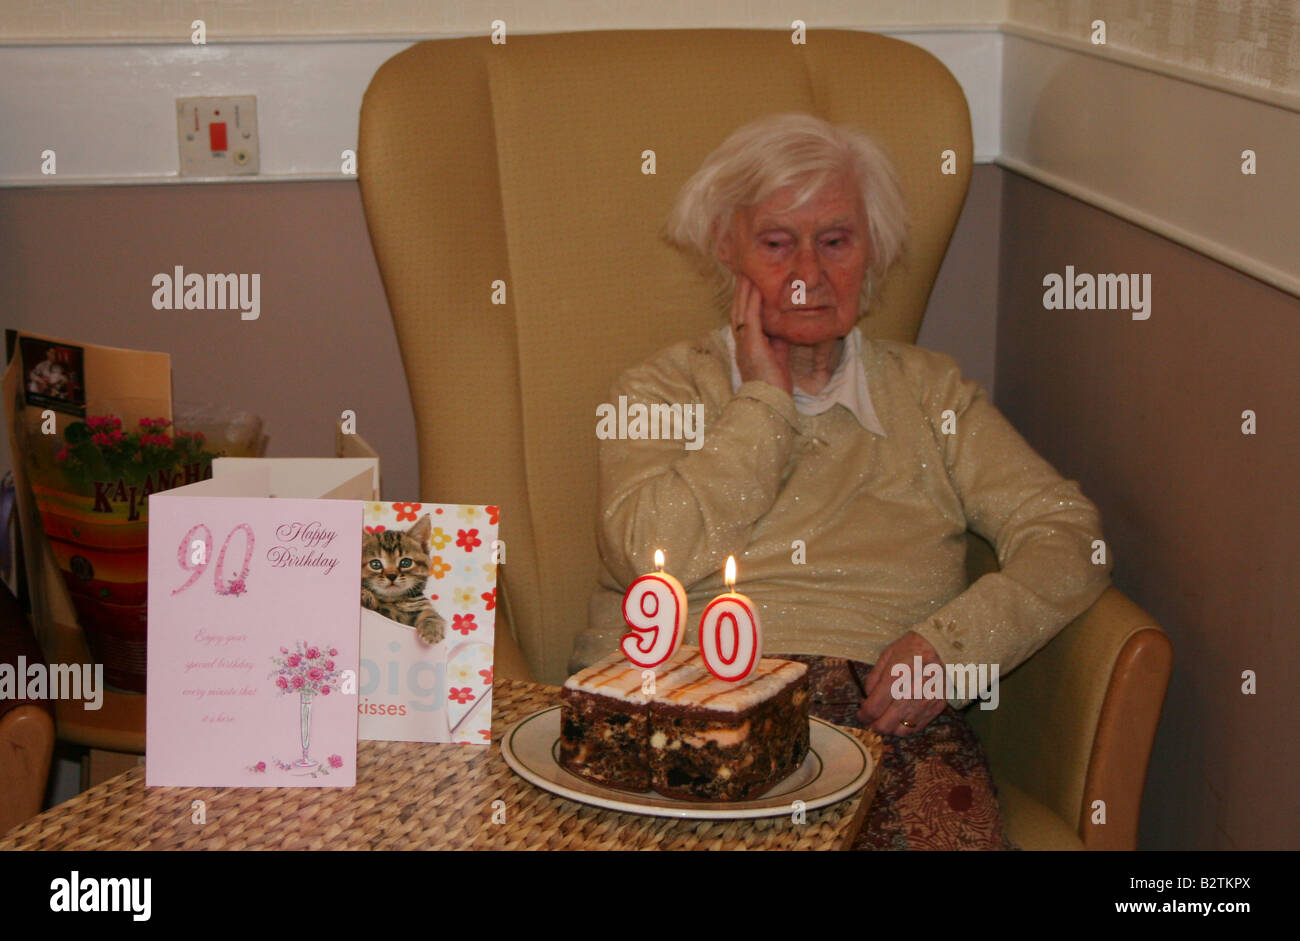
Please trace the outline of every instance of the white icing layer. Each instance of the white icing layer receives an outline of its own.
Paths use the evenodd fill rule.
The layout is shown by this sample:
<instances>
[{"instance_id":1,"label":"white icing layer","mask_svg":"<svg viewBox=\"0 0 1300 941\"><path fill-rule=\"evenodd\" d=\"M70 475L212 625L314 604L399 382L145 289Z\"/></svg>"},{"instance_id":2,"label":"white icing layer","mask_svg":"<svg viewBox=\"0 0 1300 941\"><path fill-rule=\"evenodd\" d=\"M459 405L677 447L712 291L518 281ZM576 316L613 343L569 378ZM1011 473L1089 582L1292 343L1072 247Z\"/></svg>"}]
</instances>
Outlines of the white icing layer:
<instances>
[{"instance_id":1,"label":"white icing layer","mask_svg":"<svg viewBox=\"0 0 1300 941\"><path fill-rule=\"evenodd\" d=\"M635 705L645 705L649 700L642 692L643 684L643 668L635 666L628 661L621 651L616 651L569 678L565 684L566 688L609 697ZM681 647L663 664L654 670L657 688L662 678L666 679L676 670L699 656L694 648Z\"/></svg>"},{"instance_id":2,"label":"white icing layer","mask_svg":"<svg viewBox=\"0 0 1300 941\"><path fill-rule=\"evenodd\" d=\"M655 702L667 705L695 706L721 712L741 712L775 696L806 673L805 664L775 659L761 659L750 677L738 682L719 680L708 671L696 648L684 646L655 671ZM642 693L642 670L630 664L620 651L610 655L571 677L565 683L566 688L609 697L636 705L643 705L648 701Z\"/></svg>"}]
</instances>

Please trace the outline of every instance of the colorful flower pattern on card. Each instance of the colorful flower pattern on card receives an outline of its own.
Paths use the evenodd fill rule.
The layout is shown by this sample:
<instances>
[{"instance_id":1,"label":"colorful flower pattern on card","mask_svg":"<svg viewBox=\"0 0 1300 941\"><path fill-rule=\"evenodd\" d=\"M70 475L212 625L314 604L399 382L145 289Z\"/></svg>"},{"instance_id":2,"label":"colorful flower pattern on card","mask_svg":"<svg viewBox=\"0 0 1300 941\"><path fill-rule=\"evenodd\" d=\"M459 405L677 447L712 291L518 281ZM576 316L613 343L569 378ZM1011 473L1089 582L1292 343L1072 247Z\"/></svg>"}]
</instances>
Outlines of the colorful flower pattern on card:
<instances>
[{"instance_id":1,"label":"colorful flower pattern on card","mask_svg":"<svg viewBox=\"0 0 1300 941\"><path fill-rule=\"evenodd\" d=\"M397 515L397 522L416 522L421 508L423 504L418 503L404 502L393 503L393 508Z\"/></svg>"},{"instance_id":2,"label":"colorful flower pattern on card","mask_svg":"<svg viewBox=\"0 0 1300 941\"><path fill-rule=\"evenodd\" d=\"M490 741L492 670L497 569L492 545L498 530L486 508L404 502L382 503L383 514L365 513L366 528L406 531L428 516L427 550L418 562L428 567L424 593L447 624L443 639L432 646L410 640L411 628L371 621L378 612L363 610L359 724L362 739L449 742L483 746Z\"/></svg>"}]
</instances>

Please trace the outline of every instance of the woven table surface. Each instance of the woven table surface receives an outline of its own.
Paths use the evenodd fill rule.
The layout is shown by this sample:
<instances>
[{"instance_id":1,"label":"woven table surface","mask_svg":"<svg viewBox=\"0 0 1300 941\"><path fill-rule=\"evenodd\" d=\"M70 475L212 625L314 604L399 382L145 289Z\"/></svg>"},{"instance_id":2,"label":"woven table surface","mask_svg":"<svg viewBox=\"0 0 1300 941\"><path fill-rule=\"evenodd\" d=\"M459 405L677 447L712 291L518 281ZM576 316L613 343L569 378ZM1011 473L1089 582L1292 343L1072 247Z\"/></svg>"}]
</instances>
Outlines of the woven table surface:
<instances>
[{"instance_id":1,"label":"woven table surface","mask_svg":"<svg viewBox=\"0 0 1300 941\"><path fill-rule=\"evenodd\" d=\"M516 776L501 757L500 737L515 721L559 702L557 687L499 679L495 685L491 744L487 747L398 742L359 742L355 788L145 788L143 767L136 767L12 829L0 839L0 850L111 850L134 849L428 850L461 849L535 850L840 849L849 847L875 792L878 774L855 796L820 810L807 810L805 823L794 823L790 815L752 820L681 820L604 810L551 795ZM879 767L881 740L870 731L850 730L870 749ZM194 800L205 801L206 823L192 823Z\"/></svg>"}]
</instances>

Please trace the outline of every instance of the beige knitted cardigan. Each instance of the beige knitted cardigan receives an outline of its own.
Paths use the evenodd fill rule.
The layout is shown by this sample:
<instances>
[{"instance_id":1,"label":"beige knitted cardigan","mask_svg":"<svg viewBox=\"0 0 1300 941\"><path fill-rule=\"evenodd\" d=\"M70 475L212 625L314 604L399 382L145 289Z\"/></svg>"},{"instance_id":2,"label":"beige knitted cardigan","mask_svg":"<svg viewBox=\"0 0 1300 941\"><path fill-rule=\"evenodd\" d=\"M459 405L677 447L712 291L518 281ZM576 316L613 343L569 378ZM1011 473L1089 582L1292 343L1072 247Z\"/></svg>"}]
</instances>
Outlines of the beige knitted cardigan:
<instances>
[{"instance_id":1,"label":"beige knitted cardigan","mask_svg":"<svg viewBox=\"0 0 1300 941\"><path fill-rule=\"evenodd\" d=\"M868 432L842 404L812 418L798 412L790 395L766 383L749 381L733 394L728 351L715 333L674 346L622 375L611 390L611 402L704 405L703 447L689 451L682 440L602 440L597 540L604 567L590 605L589 628L577 637L570 667L575 670L616 649L627 628L621 614L621 598L630 581L653 569L653 550L664 549L668 570L688 592L687 643L694 643L700 612L709 599L726 589L721 572L729 553L737 556L737 590L753 599L761 619L764 653L820 654L873 662L884 647L910 629L924 636L947 663L998 663L1002 676L1024 661L1095 600L1108 585L1111 562L1096 507L1031 448L949 356L899 342L864 339L862 352L871 398L887 436ZM994 544L1002 569L966 586L964 533L968 527Z\"/></svg>"}]
</instances>

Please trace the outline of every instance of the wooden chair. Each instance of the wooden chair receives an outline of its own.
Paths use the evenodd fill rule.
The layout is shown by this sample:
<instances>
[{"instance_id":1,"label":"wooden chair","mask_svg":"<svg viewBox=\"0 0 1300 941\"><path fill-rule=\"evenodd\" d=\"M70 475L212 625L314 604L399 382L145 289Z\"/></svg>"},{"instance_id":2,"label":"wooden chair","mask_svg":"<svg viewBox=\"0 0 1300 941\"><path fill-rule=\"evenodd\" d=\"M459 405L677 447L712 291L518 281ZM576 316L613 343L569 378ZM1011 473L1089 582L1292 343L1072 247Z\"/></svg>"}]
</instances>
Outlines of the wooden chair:
<instances>
[{"instance_id":1,"label":"wooden chair","mask_svg":"<svg viewBox=\"0 0 1300 941\"><path fill-rule=\"evenodd\" d=\"M394 320L415 411L423 499L499 504L507 555L498 592L506 630L499 631L501 674L525 670L547 682L563 681L573 636L584 627L598 569L594 534L596 481L595 409L620 371L675 341L697 335L722 321L710 301L711 286L658 234L681 184L734 128L769 112L804 111L862 127L886 145L898 169L912 220L909 251L885 283L863 327L868 335L912 343L967 191L973 155L968 105L953 75L929 53L898 40L863 32L815 31L799 46L783 31L687 30L598 32L513 36L498 46L485 37L419 43L382 65L365 95L360 119L359 172L367 223ZM1133 625L1152 623L1115 591L1005 683L1001 710L982 722L998 782L1005 782L1010 831L1025 845L1097 842L1080 817L1081 801L1094 794L1108 801L1108 845L1132 845L1145 765L1164 689L1155 667L1136 678L1127 657ZM1045 688L1066 675L1072 701L1044 712ZM957 174L938 172L944 150L955 153ZM1121 709L1126 721L1106 722Z\"/></svg>"},{"instance_id":2,"label":"wooden chair","mask_svg":"<svg viewBox=\"0 0 1300 941\"><path fill-rule=\"evenodd\" d=\"M0 697L0 835L41 811L45 794L55 741L54 708L49 700L22 700ZM16 669L21 664L46 663L31 627L18 602L5 587L0 586L0 663Z\"/></svg>"}]
</instances>

